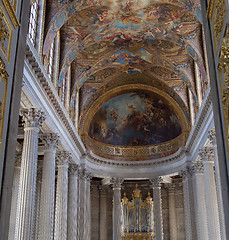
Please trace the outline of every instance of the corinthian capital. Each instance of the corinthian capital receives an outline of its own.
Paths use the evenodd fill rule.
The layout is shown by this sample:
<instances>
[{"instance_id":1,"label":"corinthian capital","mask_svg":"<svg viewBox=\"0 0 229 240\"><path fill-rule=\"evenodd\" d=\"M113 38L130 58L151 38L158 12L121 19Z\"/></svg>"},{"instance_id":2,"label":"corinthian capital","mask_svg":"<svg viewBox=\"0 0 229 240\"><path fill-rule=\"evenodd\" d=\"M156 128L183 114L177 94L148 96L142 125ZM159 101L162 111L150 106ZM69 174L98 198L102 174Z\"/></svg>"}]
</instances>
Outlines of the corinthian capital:
<instances>
[{"instance_id":1,"label":"corinthian capital","mask_svg":"<svg viewBox=\"0 0 229 240\"><path fill-rule=\"evenodd\" d=\"M198 161L194 162L192 167L191 170L192 173L203 173L204 169L203 168L203 162L201 161Z\"/></svg>"},{"instance_id":2,"label":"corinthian capital","mask_svg":"<svg viewBox=\"0 0 229 240\"><path fill-rule=\"evenodd\" d=\"M59 151L57 154L56 159L57 157L57 162L58 166L68 166L69 161L71 157L71 153L70 153L67 151Z\"/></svg>"},{"instance_id":3,"label":"corinthian capital","mask_svg":"<svg viewBox=\"0 0 229 240\"><path fill-rule=\"evenodd\" d=\"M113 186L113 188L120 188L121 189L122 182L125 181L121 178L111 178L111 180L110 181Z\"/></svg>"},{"instance_id":4,"label":"corinthian capital","mask_svg":"<svg viewBox=\"0 0 229 240\"><path fill-rule=\"evenodd\" d=\"M211 147L203 147L199 150L199 154L201 158L201 160L206 161L208 161L213 162L214 160L214 155L213 148Z\"/></svg>"},{"instance_id":5,"label":"corinthian capital","mask_svg":"<svg viewBox=\"0 0 229 240\"><path fill-rule=\"evenodd\" d=\"M72 175L76 175L74 174L78 175L79 173L79 166L76 164L70 164L69 167L69 174Z\"/></svg>"},{"instance_id":6,"label":"corinthian capital","mask_svg":"<svg viewBox=\"0 0 229 240\"><path fill-rule=\"evenodd\" d=\"M54 133L46 133L42 135L41 138L41 139L44 144L46 149L56 149L57 146L59 142L60 136L59 138L58 134Z\"/></svg>"},{"instance_id":7,"label":"corinthian capital","mask_svg":"<svg viewBox=\"0 0 229 240\"><path fill-rule=\"evenodd\" d=\"M33 108L29 108L31 109L22 109L20 112L21 116L22 115L24 122L24 126L27 127L40 127L45 119L45 113L39 109Z\"/></svg>"},{"instance_id":8,"label":"corinthian capital","mask_svg":"<svg viewBox=\"0 0 229 240\"><path fill-rule=\"evenodd\" d=\"M156 177L152 179L150 179L150 183L151 182L153 187L161 187L161 184L163 181L162 177Z\"/></svg>"},{"instance_id":9,"label":"corinthian capital","mask_svg":"<svg viewBox=\"0 0 229 240\"><path fill-rule=\"evenodd\" d=\"M209 138L211 144L213 145L217 143L216 140L216 132L214 128L210 130L209 130L208 134L208 138Z\"/></svg>"}]
</instances>

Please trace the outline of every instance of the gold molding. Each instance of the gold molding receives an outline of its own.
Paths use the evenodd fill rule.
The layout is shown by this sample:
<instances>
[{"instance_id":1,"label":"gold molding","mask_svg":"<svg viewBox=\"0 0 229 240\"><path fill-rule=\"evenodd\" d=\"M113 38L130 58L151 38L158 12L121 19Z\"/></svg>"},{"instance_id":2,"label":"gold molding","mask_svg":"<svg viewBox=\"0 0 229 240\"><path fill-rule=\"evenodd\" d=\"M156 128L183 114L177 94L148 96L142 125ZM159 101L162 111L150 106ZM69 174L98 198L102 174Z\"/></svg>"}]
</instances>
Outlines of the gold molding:
<instances>
[{"instance_id":1,"label":"gold molding","mask_svg":"<svg viewBox=\"0 0 229 240\"><path fill-rule=\"evenodd\" d=\"M0 153L1 151L2 138L3 130L4 117L6 101L7 89L8 79L8 75L5 69L5 65L3 61L0 56L0 82L4 82L4 91L3 95L2 102L0 102Z\"/></svg>"},{"instance_id":2,"label":"gold molding","mask_svg":"<svg viewBox=\"0 0 229 240\"><path fill-rule=\"evenodd\" d=\"M20 24L18 20L14 10L10 2L8 1L10 0L2 0L3 3L5 7L11 21L14 28L17 28L15 27L20 26Z\"/></svg>"},{"instance_id":3,"label":"gold molding","mask_svg":"<svg viewBox=\"0 0 229 240\"><path fill-rule=\"evenodd\" d=\"M207 11L207 18L211 19L213 13L214 1L215 0L210 0L209 3Z\"/></svg>"},{"instance_id":4,"label":"gold molding","mask_svg":"<svg viewBox=\"0 0 229 240\"><path fill-rule=\"evenodd\" d=\"M7 60L8 64L10 60L11 45L12 41L12 36L13 30L11 25L1 5L0 6L0 44L1 44L0 48L2 52L2 53ZM7 49L4 49L4 45L3 40L5 40L8 39L8 44ZM3 21L4 19L5 23L4 25Z\"/></svg>"}]
</instances>

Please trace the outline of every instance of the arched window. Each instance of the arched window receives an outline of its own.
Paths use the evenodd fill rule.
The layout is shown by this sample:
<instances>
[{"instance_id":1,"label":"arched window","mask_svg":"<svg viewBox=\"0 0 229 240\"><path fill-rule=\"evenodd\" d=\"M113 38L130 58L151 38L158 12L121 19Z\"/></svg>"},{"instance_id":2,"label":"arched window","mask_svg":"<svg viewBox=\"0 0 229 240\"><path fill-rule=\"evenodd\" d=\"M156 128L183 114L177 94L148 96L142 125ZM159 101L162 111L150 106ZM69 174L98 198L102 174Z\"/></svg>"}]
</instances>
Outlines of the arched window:
<instances>
[{"instance_id":1,"label":"arched window","mask_svg":"<svg viewBox=\"0 0 229 240\"><path fill-rule=\"evenodd\" d=\"M30 18L29 23L29 37L33 44L35 45L36 33L37 22L38 12L38 0L35 0L32 5L31 8Z\"/></svg>"}]
</instances>

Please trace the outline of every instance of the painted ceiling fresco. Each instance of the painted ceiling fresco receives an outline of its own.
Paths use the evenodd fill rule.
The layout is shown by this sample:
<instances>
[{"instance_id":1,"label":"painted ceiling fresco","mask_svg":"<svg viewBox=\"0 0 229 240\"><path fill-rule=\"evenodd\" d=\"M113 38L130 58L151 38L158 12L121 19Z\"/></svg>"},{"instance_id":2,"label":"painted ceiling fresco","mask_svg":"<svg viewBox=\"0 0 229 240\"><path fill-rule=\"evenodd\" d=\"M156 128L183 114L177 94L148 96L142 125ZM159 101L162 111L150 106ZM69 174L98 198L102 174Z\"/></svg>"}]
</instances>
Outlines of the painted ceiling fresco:
<instances>
[{"instance_id":1,"label":"painted ceiling fresco","mask_svg":"<svg viewBox=\"0 0 229 240\"><path fill-rule=\"evenodd\" d=\"M98 110L93 119L90 126L89 135L92 138L97 141L112 145L125 146L141 146L157 144L171 140L180 135L182 131L177 117L170 107L168 103L157 94L150 92L137 91L139 92L133 92L120 95L112 99L106 103Z\"/></svg>"},{"instance_id":2,"label":"painted ceiling fresco","mask_svg":"<svg viewBox=\"0 0 229 240\"><path fill-rule=\"evenodd\" d=\"M125 83L127 89L133 82L144 83L146 77L149 85L156 85L179 102L181 108L189 118L188 99L188 93L190 89L197 106L197 94L195 80L194 61L198 66L203 85L206 80L206 74L202 42L202 29L201 8L199 0L85 0L61 0L55 1L47 0L47 12L51 12L46 22L43 50L43 54L47 55L57 33L59 30L61 41L60 50L61 54L60 61L59 86L61 86L70 66L71 69L71 103L74 103L77 91L79 95L79 128L81 128L91 107L98 96L107 94L107 89L115 88ZM174 129L170 136L156 131L157 137L143 141L140 134L147 133L147 129L153 130L149 127L143 128L147 124L143 117L145 109L139 108L132 103L127 101L126 96L133 100L133 95L118 96L120 102L125 101L124 108L114 108L113 115L117 110L119 118L111 126L110 113L114 99L108 103L104 102L96 116L102 121L101 116L107 116L106 137L103 137L102 131L98 132L102 123L92 123L90 130L91 137L108 144L129 145L154 144L172 139L181 133L179 123L175 124L174 114L167 105L168 115L164 116L168 125ZM141 116L143 124L142 128L132 130L136 133L132 137L121 135L121 140L118 140L120 135L115 126L123 119L127 119L132 110ZM143 105L144 99L141 95L135 95ZM147 95L147 101L155 102ZM128 108L132 104L136 110ZM128 86L126 79L131 79ZM166 132L166 126L162 131ZM131 128L127 127L131 133Z\"/></svg>"}]
</instances>

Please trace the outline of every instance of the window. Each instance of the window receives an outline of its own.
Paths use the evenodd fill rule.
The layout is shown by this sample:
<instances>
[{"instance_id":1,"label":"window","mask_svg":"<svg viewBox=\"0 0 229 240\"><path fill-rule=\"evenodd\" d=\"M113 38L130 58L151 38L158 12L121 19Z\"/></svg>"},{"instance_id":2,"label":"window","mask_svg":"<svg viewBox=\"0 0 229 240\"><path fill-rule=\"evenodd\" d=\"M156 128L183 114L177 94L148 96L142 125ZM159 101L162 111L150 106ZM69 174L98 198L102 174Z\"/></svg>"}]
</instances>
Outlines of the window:
<instances>
[{"instance_id":1,"label":"window","mask_svg":"<svg viewBox=\"0 0 229 240\"><path fill-rule=\"evenodd\" d=\"M49 50L48 65L48 74L50 78L51 79L52 79L53 71L54 56L54 45L55 39L54 41L51 45L50 52Z\"/></svg>"},{"instance_id":2,"label":"window","mask_svg":"<svg viewBox=\"0 0 229 240\"><path fill-rule=\"evenodd\" d=\"M29 37L30 39L33 43L35 46L36 30L37 23L38 9L38 0L35 0L31 7L31 11L29 25Z\"/></svg>"}]
</instances>

